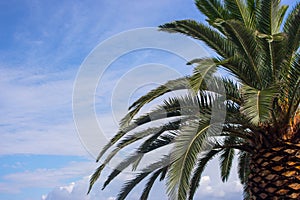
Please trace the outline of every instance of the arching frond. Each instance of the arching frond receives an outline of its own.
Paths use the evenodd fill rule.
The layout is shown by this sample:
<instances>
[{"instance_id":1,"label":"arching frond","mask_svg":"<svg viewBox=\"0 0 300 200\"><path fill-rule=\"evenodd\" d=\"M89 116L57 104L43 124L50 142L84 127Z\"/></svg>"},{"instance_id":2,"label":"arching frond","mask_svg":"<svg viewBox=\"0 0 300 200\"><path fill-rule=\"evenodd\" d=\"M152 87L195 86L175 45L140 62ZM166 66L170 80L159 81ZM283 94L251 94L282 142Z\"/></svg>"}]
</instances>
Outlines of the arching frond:
<instances>
[{"instance_id":1,"label":"arching frond","mask_svg":"<svg viewBox=\"0 0 300 200\"><path fill-rule=\"evenodd\" d=\"M189 188L189 182L190 176L195 165L197 158L199 152L204 150L209 147L205 140L209 136L215 135L219 134L218 129L215 129L216 124L210 124L208 119L204 120L204 119L197 123L190 123L189 125L182 128L180 136L176 138L174 148L171 154L171 162L173 163L170 167L168 175L167 184L167 189L169 197L173 199L184 200L187 196Z\"/></svg>"},{"instance_id":2,"label":"arching frond","mask_svg":"<svg viewBox=\"0 0 300 200\"><path fill-rule=\"evenodd\" d=\"M202 59L197 62L198 65L194 68L193 74L190 78L191 88L196 92L198 92L202 85L205 84L205 80L207 80L211 79L217 68L218 62L217 60L209 59Z\"/></svg>"},{"instance_id":3,"label":"arching frond","mask_svg":"<svg viewBox=\"0 0 300 200\"><path fill-rule=\"evenodd\" d=\"M224 148L220 155L220 160L221 178L223 182L224 182L228 180L230 173L233 160L235 152L233 148ZM224 146L228 145L228 146L232 145L236 143L236 137L227 137L224 142Z\"/></svg>"},{"instance_id":4,"label":"arching frond","mask_svg":"<svg viewBox=\"0 0 300 200\"><path fill-rule=\"evenodd\" d=\"M206 18L207 17L209 18L207 20L212 24L217 19L226 19L228 16L228 12L224 7L220 1L214 0L196 0L195 3L197 7L201 13L205 14Z\"/></svg>"},{"instance_id":5,"label":"arching frond","mask_svg":"<svg viewBox=\"0 0 300 200\"><path fill-rule=\"evenodd\" d=\"M283 18L288 7L289 6L280 5L280 0L261 0L259 3L257 11L257 27L259 32L269 35L273 35L279 33L280 31L280 27L282 23Z\"/></svg>"},{"instance_id":6,"label":"arching frond","mask_svg":"<svg viewBox=\"0 0 300 200\"><path fill-rule=\"evenodd\" d=\"M189 190L189 194L188 196L189 200L193 200L194 195L199 185L199 183L201 179L202 174L209 161L215 157L222 149L217 150L213 149L203 155L197 162L197 165L193 173L191 180L191 182Z\"/></svg>"},{"instance_id":7,"label":"arching frond","mask_svg":"<svg viewBox=\"0 0 300 200\"><path fill-rule=\"evenodd\" d=\"M140 172L135 178L125 183L118 195L117 198L117 200L124 200L132 189L141 181L155 170L159 169L158 173L162 172L159 170L163 170L169 163L168 164L169 160L168 157L165 157L159 161L152 164L147 167Z\"/></svg>"},{"instance_id":8,"label":"arching frond","mask_svg":"<svg viewBox=\"0 0 300 200\"><path fill-rule=\"evenodd\" d=\"M295 7L288 16L283 28L284 33L286 33L288 37L288 39L286 49L286 58L288 63L290 64L292 60L294 53L298 51L300 44L300 2L298 2Z\"/></svg>"},{"instance_id":9,"label":"arching frond","mask_svg":"<svg viewBox=\"0 0 300 200\"><path fill-rule=\"evenodd\" d=\"M157 108L141 116L134 120L134 122L120 129L116 135L105 145L99 154L97 158L97 161L102 157L107 150L117 142L124 136L129 132L140 126L153 121L161 119L168 118L185 115L189 111L194 112L192 111L196 111L189 108L194 108L198 107L198 104L193 103L192 101L188 103L182 103L186 100L190 100L194 98L179 98L173 97L175 98L169 98L169 100L165 100L162 105L157 106ZM189 107L185 108L184 109L183 105L187 105ZM180 111L185 111L185 113L184 113Z\"/></svg>"},{"instance_id":10,"label":"arching frond","mask_svg":"<svg viewBox=\"0 0 300 200\"><path fill-rule=\"evenodd\" d=\"M273 100L278 92L278 91L275 87L263 90L258 90L250 87L244 86L243 87L244 99L245 99L244 103L242 107L242 112L247 116L248 116L252 123L256 125L261 122L266 122L264 121L270 120L270 112L272 109L272 104Z\"/></svg>"},{"instance_id":11,"label":"arching frond","mask_svg":"<svg viewBox=\"0 0 300 200\"><path fill-rule=\"evenodd\" d=\"M199 23L193 20L180 20L182 21L177 21L159 26L160 30L172 33L181 33L193 38L201 40L206 43L209 47L218 53L218 54L224 58L227 58L233 56L235 52L235 45L229 40L216 31L212 29L201 23Z\"/></svg>"},{"instance_id":12,"label":"arching frond","mask_svg":"<svg viewBox=\"0 0 300 200\"><path fill-rule=\"evenodd\" d=\"M238 48L237 49L240 55L244 56L243 57L239 57L239 59L243 59L247 63L247 67L251 69L248 71L250 71L256 75L252 77L253 81L251 82L256 82L257 84L257 88L263 87L262 86L262 78L260 74L260 71L258 67L258 57L259 59L257 48L257 43L255 37L255 32L252 30L246 27L241 23L237 21L233 20L229 20L224 22L224 27L226 30L228 36L235 44Z\"/></svg>"},{"instance_id":13,"label":"arching frond","mask_svg":"<svg viewBox=\"0 0 300 200\"><path fill-rule=\"evenodd\" d=\"M250 155L249 153L244 151L240 151L238 154L238 172L239 178L242 184L243 184L247 183L247 181L250 170L249 165L250 167Z\"/></svg>"},{"instance_id":14,"label":"arching frond","mask_svg":"<svg viewBox=\"0 0 300 200\"><path fill-rule=\"evenodd\" d=\"M255 26L254 21L253 10L251 9L247 9L247 4L246 6L243 0L224 0L225 4L225 8L230 12L230 19L233 19L238 20L243 23L246 27L253 29ZM251 3L250 1L249 3Z\"/></svg>"},{"instance_id":15,"label":"arching frond","mask_svg":"<svg viewBox=\"0 0 300 200\"><path fill-rule=\"evenodd\" d=\"M165 94L173 91L185 89L189 89L190 87L189 82L185 76L184 78L180 78L175 80L171 80L160 86L152 90L145 95L141 97L130 106L129 109L133 109L122 119L120 124L121 128L125 127L129 125L132 119L133 119L143 106L157 98Z\"/></svg>"},{"instance_id":16,"label":"arching frond","mask_svg":"<svg viewBox=\"0 0 300 200\"><path fill-rule=\"evenodd\" d=\"M164 167L160 169L159 169L154 173L153 174L149 179L146 185L140 198L142 200L147 199L149 195L151 189L155 181L158 177L161 174L169 167L167 166L165 167Z\"/></svg>"},{"instance_id":17,"label":"arching frond","mask_svg":"<svg viewBox=\"0 0 300 200\"><path fill-rule=\"evenodd\" d=\"M145 154L158 149L173 142L174 138L175 138L175 134L169 134L161 136L157 134L152 137L151 137L142 143L137 149L135 153L128 157L118 164L114 170L110 173L103 186L103 189L115 178L125 169L129 166L142 158Z\"/></svg>"},{"instance_id":18,"label":"arching frond","mask_svg":"<svg viewBox=\"0 0 300 200\"><path fill-rule=\"evenodd\" d=\"M300 100L300 53L299 53L295 55L295 58L292 64L291 65L289 76L288 75L289 83L287 89L289 91L285 91L288 93L288 109L286 118L286 122L290 120L296 113L299 108Z\"/></svg>"}]
</instances>

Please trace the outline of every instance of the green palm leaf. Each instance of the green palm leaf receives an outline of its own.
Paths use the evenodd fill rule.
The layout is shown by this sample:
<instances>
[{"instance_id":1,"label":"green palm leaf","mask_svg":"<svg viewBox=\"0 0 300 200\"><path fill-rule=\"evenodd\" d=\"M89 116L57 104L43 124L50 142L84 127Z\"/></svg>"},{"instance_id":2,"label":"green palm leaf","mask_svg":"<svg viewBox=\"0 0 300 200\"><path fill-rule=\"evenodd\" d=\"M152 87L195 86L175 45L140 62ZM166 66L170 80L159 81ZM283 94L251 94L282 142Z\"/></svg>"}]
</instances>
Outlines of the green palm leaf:
<instances>
[{"instance_id":1,"label":"green palm leaf","mask_svg":"<svg viewBox=\"0 0 300 200\"><path fill-rule=\"evenodd\" d=\"M159 161L152 164L147 167L133 179L125 183L125 184L119 193L117 197L117 200L124 200L132 189L141 181L151 173L157 169L161 170L161 172L169 161L169 157L165 157ZM160 167L162 169L159 169Z\"/></svg>"},{"instance_id":2,"label":"green palm leaf","mask_svg":"<svg viewBox=\"0 0 300 200\"><path fill-rule=\"evenodd\" d=\"M213 124L210 124L208 119L203 119L203 121L191 123L187 126L182 128L180 136L176 138L175 142L175 146L171 154L171 162L173 163L170 167L168 175L167 184L168 188L167 189L169 197L173 199L185 200L189 189L189 182L190 176L196 162L197 158L199 152L204 150L204 149L208 148L208 144L203 141L209 136L220 134L214 130Z\"/></svg>"},{"instance_id":3,"label":"green palm leaf","mask_svg":"<svg viewBox=\"0 0 300 200\"><path fill-rule=\"evenodd\" d=\"M289 62L290 64L294 53L298 51L300 43L300 2L298 2L295 7L289 15L284 25L283 31L288 35L288 40L286 48L286 52L288 64Z\"/></svg>"},{"instance_id":4,"label":"green palm leaf","mask_svg":"<svg viewBox=\"0 0 300 200\"><path fill-rule=\"evenodd\" d=\"M155 181L161 173L162 174L168 167L167 165L166 167L159 169L154 173L153 174L149 180L148 181L146 185L140 198L141 200L146 199L148 198L150 191Z\"/></svg>"},{"instance_id":5,"label":"green palm leaf","mask_svg":"<svg viewBox=\"0 0 300 200\"><path fill-rule=\"evenodd\" d=\"M198 188L201 177L204 170L210 160L214 158L221 150L222 149L216 150L212 150L206 153L197 161L197 165L193 173L191 180L191 182L189 190L189 200L192 200L196 191L197 187Z\"/></svg>"},{"instance_id":6,"label":"green palm leaf","mask_svg":"<svg viewBox=\"0 0 300 200\"><path fill-rule=\"evenodd\" d=\"M226 148L221 152L220 159L221 177L221 178L223 182L227 181L229 177L232 164L235 152L236 151L232 148ZM235 144L236 137L228 137L225 141L224 145L232 145L234 142Z\"/></svg>"},{"instance_id":7,"label":"green palm leaf","mask_svg":"<svg viewBox=\"0 0 300 200\"><path fill-rule=\"evenodd\" d=\"M242 184L248 183L247 182L247 181L250 170L249 165L250 167L250 155L249 153L244 151L240 151L239 153L238 160L238 172L239 178Z\"/></svg>"},{"instance_id":8,"label":"green palm leaf","mask_svg":"<svg viewBox=\"0 0 300 200\"><path fill-rule=\"evenodd\" d=\"M204 14L208 17L208 21L212 24L216 19L225 19L229 16L228 12L221 3L220 1L214 0L196 0L195 3L198 9Z\"/></svg>"},{"instance_id":9,"label":"green palm leaf","mask_svg":"<svg viewBox=\"0 0 300 200\"><path fill-rule=\"evenodd\" d=\"M259 32L269 35L273 35L277 33L279 33L280 27L281 24L286 11L288 7L289 6L281 6L280 4L280 0L261 0L257 8L257 27Z\"/></svg>"},{"instance_id":10,"label":"green palm leaf","mask_svg":"<svg viewBox=\"0 0 300 200\"><path fill-rule=\"evenodd\" d=\"M230 12L230 19L233 19L241 21L246 27L254 29L253 28L255 27L254 20L255 19L254 17L251 9L247 9L247 5L244 4L244 1L238 0L224 0L225 5L226 9ZM250 2L248 3L252 3L254 2Z\"/></svg>"},{"instance_id":11,"label":"green palm leaf","mask_svg":"<svg viewBox=\"0 0 300 200\"><path fill-rule=\"evenodd\" d=\"M160 30L172 33L181 33L194 38L197 39L201 40L204 42L221 56L225 58L233 56L235 52L235 45L231 42L233 41L228 40L218 32L212 29L201 23L199 23L193 20L180 20L182 21L177 21L159 26Z\"/></svg>"},{"instance_id":12,"label":"green palm leaf","mask_svg":"<svg viewBox=\"0 0 300 200\"><path fill-rule=\"evenodd\" d=\"M244 103L242 107L242 111L245 115L249 117L249 118L253 124L258 125L258 123L263 122L270 120L270 112L272 109L272 105L273 99L277 96L278 92L275 87L262 90L258 90L251 87L245 86L242 87L243 90L244 96Z\"/></svg>"}]
</instances>

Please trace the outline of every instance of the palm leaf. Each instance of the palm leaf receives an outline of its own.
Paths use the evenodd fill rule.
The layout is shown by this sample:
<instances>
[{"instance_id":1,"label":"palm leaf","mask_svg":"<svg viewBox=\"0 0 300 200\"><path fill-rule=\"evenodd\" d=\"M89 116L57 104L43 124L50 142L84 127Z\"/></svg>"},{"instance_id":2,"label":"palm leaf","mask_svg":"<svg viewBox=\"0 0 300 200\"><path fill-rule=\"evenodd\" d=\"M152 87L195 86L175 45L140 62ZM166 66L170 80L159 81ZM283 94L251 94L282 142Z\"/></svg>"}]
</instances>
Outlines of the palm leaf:
<instances>
[{"instance_id":1,"label":"palm leaf","mask_svg":"<svg viewBox=\"0 0 300 200\"><path fill-rule=\"evenodd\" d=\"M189 200L193 200L193 198L197 188L198 188L200 179L201 179L202 174L207 164L210 160L214 158L214 156L218 154L221 150L214 150L214 149L206 153L197 161L197 166L194 171L190 182L191 182L189 190Z\"/></svg>"},{"instance_id":2,"label":"palm leaf","mask_svg":"<svg viewBox=\"0 0 300 200\"><path fill-rule=\"evenodd\" d=\"M141 200L148 199L149 194L152 187L154 183L158 176L164 172L168 167L167 165L166 167L164 167L160 169L159 169L154 173L153 174L149 180L148 181L146 185L140 198Z\"/></svg>"},{"instance_id":3,"label":"palm leaf","mask_svg":"<svg viewBox=\"0 0 300 200\"><path fill-rule=\"evenodd\" d=\"M164 84L152 90L145 95L141 97L130 106L129 109L133 109L121 120L120 124L121 128L125 127L129 125L131 121L140 110L143 106L157 98L167 93L178 90L187 89L189 88L189 83L187 79L188 78L180 78L175 80L171 80Z\"/></svg>"},{"instance_id":4,"label":"palm leaf","mask_svg":"<svg viewBox=\"0 0 300 200\"><path fill-rule=\"evenodd\" d=\"M200 11L202 13L207 17L208 17L208 21L212 24L216 19L227 19L228 15L228 12L221 3L220 1L214 0L196 0L195 3L197 7Z\"/></svg>"},{"instance_id":5,"label":"palm leaf","mask_svg":"<svg viewBox=\"0 0 300 200\"><path fill-rule=\"evenodd\" d=\"M260 3L257 8L257 25L258 31L264 34L271 35L278 33L279 33L280 27L281 24L286 11L288 7L289 6L281 6L280 4L280 0L261 0Z\"/></svg>"},{"instance_id":6,"label":"palm leaf","mask_svg":"<svg viewBox=\"0 0 300 200\"><path fill-rule=\"evenodd\" d=\"M295 7L292 11L288 16L283 28L283 30L288 36L288 40L286 48L287 56L287 60L290 64L294 53L299 49L300 41L300 2L298 2Z\"/></svg>"},{"instance_id":7,"label":"palm leaf","mask_svg":"<svg viewBox=\"0 0 300 200\"><path fill-rule=\"evenodd\" d=\"M243 89L244 97L244 103L242 107L242 112L250 119L252 123L256 125L261 122L266 122L264 121L270 120L270 112L272 109L272 103L278 92L278 91L275 87L266 89L264 90L258 90L247 86L243 86L242 89Z\"/></svg>"},{"instance_id":8,"label":"palm leaf","mask_svg":"<svg viewBox=\"0 0 300 200\"><path fill-rule=\"evenodd\" d=\"M203 118L200 122L196 123L191 123L187 126L182 128L180 136L176 138L175 143L174 149L171 154L171 162L173 163L170 167L168 175L167 184L167 189L169 197L173 199L185 200L189 189L189 182L190 176L195 164L199 152L205 150L203 149L208 148L207 143L204 142L206 138L210 135L215 135L219 133L214 129L214 125L209 123L209 120Z\"/></svg>"},{"instance_id":9,"label":"palm leaf","mask_svg":"<svg viewBox=\"0 0 300 200\"><path fill-rule=\"evenodd\" d=\"M230 13L230 19L233 19L238 20L243 23L246 27L253 29L255 25L254 22L254 17L251 9L247 9L247 7L242 0L224 0L225 6L225 7Z\"/></svg>"},{"instance_id":10,"label":"palm leaf","mask_svg":"<svg viewBox=\"0 0 300 200\"><path fill-rule=\"evenodd\" d=\"M198 92L202 85L205 84L205 80L207 80L211 79L213 75L216 71L217 62L216 60L208 59L200 59L202 60L198 60L197 63L198 64L194 69L193 75L192 75L190 79L191 87L195 92Z\"/></svg>"},{"instance_id":11,"label":"palm leaf","mask_svg":"<svg viewBox=\"0 0 300 200\"><path fill-rule=\"evenodd\" d=\"M288 95L288 109L286 118L286 122L288 122L295 114L299 108L300 98L300 55L299 53L295 55L295 57L294 61L291 65L290 72L288 77L289 81L288 88L287 86L286 92Z\"/></svg>"},{"instance_id":12,"label":"palm leaf","mask_svg":"<svg viewBox=\"0 0 300 200\"><path fill-rule=\"evenodd\" d=\"M233 148L225 148L222 152L220 156L220 162L221 174L221 178L223 182L227 181L229 177L232 164L235 152ZM231 145L235 142L236 138L237 137L227 137L224 144L225 146L228 145L230 146Z\"/></svg>"},{"instance_id":13,"label":"palm leaf","mask_svg":"<svg viewBox=\"0 0 300 200\"><path fill-rule=\"evenodd\" d=\"M102 149L97 158L97 161L99 161L106 151L117 142L125 135L129 132L142 125L156 120L184 115L186 113L181 113L181 109L182 110L188 111L186 110L194 111L189 108L193 105L197 107L197 105L190 103L184 103L184 105L188 105L189 107L188 108L184 108L182 103L181 102L185 101L184 98L177 98L173 97L175 98L169 98L169 101L165 100L163 105L161 105L157 106L157 108L146 114L145 114L134 120L134 123L129 124L129 125L122 128L118 132Z\"/></svg>"},{"instance_id":14,"label":"palm leaf","mask_svg":"<svg viewBox=\"0 0 300 200\"><path fill-rule=\"evenodd\" d=\"M239 178L242 184L243 184L247 183L248 177L250 170L249 166L250 164L250 155L249 153L244 151L240 151L239 153L238 160L238 172Z\"/></svg>"},{"instance_id":15,"label":"palm leaf","mask_svg":"<svg viewBox=\"0 0 300 200\"><path fill-rule=\"evenodd\" d=\"M159 161L152 164L147 167L133 179L125 183L118 195L116 199L119 200L124 200L132 189L141 181L151 173L157 169L163 169L169 161L169 157L165 157Z\"/></svg>"},{"instance_id":16,"label":"palm leaf","mask_svg":"<svg viewBox=\"0 0 300 200\"><path fill-rule=\"evenodd\" d=\"M160 135L167 131L173 130L177 130L181 121L182 120L177 120L173 122L171 122L162 126L151 128L145 129L147 130L140 131L124 138L123 140L118 143L116 148L111 151L107 156L101 165L102 167L102 169L106 166L117 153L125 147L147 136L152 135L157 138ZM141 156L134 162L137 162L141 160L143 154L141 154ZM102 172L98 170L97 169L97 173L99 174ZM136 168L136 166L133 166L133 168Z\"/></svg>"},{"instance_id":17,"label":"palm leaf","mask_svg":"<svg viewBox=\"0 0 300 200\"><path fill-rule=\"evenodd\" d=\"M244 60L248 64L246 65L249 69L250 67L249 72L254 75L252 78L252 82L256 83L258 88L262 87L262 79L259 73L258 64L258 57L259 59L257 48L257 43L255 37L255 32L252 30L243 26L243 24L237 21L233 20L229 20L225 22L224 23L224 28L225 28L229 38L236 44L238 52L243 57L239 57L239 59L243 59L244 56Z\"/></svg>"},{"instance_id":18,"label":"palm leaf","mask_svg":"<svg viewBox=\"0 0 300 200\"><path fill-rule=\"evenodd\" d=\"M235 46L232 42L228 40L218 32L212 29L201 23L199 23L193 20L180 20L182 21L177 21L159 26L160 30L172 33L181 33L193 38L198 39L202 41L224 58L230 57L234 55L235 50Z\"/></svg>"},{"instance_id":19,"label":"palm leaf","mask_svg":"<svg viewBox=\"0 0 300 200\"><path fill-rule=\"evenodd\" d=\"M131 164L134 163L139 160L147 153L160 148L173 142L175 136L171 134L170 134L163 136L157 137L160 135L156 134L151 137L142 143L138 148L135 153L127 158L117 165L117 166L109 175L105 182L104 181L103 189L115 178L126 168Z\"/></svg>"}]
</instances>

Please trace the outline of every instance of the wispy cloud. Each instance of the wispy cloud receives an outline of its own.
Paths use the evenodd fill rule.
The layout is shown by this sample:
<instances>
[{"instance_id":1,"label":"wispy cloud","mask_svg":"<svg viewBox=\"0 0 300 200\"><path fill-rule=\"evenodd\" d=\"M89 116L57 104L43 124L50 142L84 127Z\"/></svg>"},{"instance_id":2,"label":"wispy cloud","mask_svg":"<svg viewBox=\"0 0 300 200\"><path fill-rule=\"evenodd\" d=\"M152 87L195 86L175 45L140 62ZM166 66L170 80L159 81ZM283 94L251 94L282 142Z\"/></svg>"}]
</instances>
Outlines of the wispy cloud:
<instances>
[{"instance_id":1,"label":"wispy cloud","mask_svg":"<svg viewBox=\"0 0 300 200\"><path fill-rule=\"evenodd\" d=\"M62 168L41 168L31 171L27 171L9 174L2 177L3 182L0 182L1 187L0 188L0 193L16 193L20 191L25 188L49 188L65 184L66 180L70 179L74 179L74 177L84 177L89 175L89 171L90 173L97 165L93 162L73 162Z\"/></svg>"}]
</instances>

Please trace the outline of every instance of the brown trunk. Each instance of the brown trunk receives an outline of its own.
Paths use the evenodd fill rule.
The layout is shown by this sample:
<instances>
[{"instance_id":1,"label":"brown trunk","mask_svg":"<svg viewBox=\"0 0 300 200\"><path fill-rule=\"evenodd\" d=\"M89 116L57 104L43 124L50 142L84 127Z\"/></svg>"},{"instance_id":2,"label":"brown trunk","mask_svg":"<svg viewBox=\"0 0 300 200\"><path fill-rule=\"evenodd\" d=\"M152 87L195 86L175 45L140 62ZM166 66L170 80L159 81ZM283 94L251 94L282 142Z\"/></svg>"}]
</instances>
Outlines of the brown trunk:
<instances>
[{"instance_id":1,"label":"brown trunk","mask_svg":"<svg viewBox=\"0 0 300 200\"><path fill-rule=\"evenodd\" d=\"M250 166L250 174L248 180L248 191L250 196L250 200L261 200L259 199L276 200L300 199L300 145L298 144L285 143L276 147L270 148L265 148L258 151L253 155Z\"/></svg>"}]
</instances>

